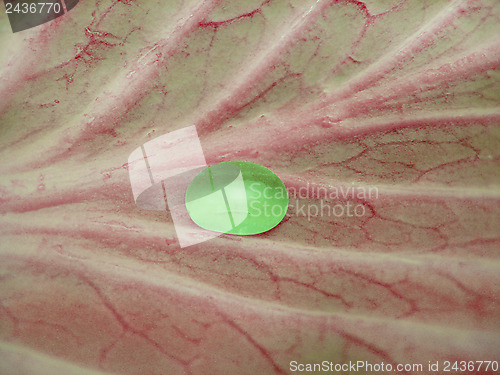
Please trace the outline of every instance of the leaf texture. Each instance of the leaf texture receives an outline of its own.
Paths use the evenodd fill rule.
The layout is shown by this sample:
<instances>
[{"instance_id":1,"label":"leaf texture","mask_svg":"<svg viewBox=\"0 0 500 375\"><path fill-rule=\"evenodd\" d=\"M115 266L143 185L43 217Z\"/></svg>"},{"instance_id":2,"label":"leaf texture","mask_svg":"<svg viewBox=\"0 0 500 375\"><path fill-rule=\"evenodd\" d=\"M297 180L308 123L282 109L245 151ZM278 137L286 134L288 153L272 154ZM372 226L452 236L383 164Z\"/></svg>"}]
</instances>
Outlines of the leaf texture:
<instances>
[{"instance_id":1,"label":"leaf texture","mask_svg":"<svg viewBox=\"0 0 500 375\"><path fill-rule=\"evenodd\" d=\"M81 1L71 12L45 25L12 35L5 15L0 18L0 159L0 373L5 374L293 374L290 363L357 362L424 365L423 370L401 370L401 374L436 374L428 369L428 362L461 361L498 361L500 352L500 22L500 3L494 0L196 1ZM225 236L187 248L179 247L169 212L143 211L134 204L127 169L128 154L156 136L195 124L208 162L245 160L265 165L280 176L288 188L302 195L292 198L288 216L277 228L257 236ZM306 211L324 204L345 208L351 203L364 212L360 217ZM478 368L456 374L492 374L497 372Z\"/></svg>"}]
</instances>

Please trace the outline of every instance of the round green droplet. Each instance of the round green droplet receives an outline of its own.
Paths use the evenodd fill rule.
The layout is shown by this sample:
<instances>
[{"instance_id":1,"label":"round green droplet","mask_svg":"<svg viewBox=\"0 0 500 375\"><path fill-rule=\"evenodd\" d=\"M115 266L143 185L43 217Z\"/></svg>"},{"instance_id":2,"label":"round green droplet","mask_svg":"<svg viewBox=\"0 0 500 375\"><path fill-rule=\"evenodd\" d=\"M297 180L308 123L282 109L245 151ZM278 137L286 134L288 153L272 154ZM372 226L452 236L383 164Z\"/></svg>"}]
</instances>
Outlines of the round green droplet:
<instances>
[{"instance_id":1,"label":"round green droplet","mask_svg":"<svg viewBox=\"0 0 500 375\"><path fill-rule=\"evenodd\" d=\"M265 232L273 228L281 222L288 210L288 194L282 181L270 170L260 165L244 161L227 161L208 167L198 174L189 185L186 194L186 206L191 219L202 228L223 233L239 235L251 235Z\"/></svg>"}]
</instances>

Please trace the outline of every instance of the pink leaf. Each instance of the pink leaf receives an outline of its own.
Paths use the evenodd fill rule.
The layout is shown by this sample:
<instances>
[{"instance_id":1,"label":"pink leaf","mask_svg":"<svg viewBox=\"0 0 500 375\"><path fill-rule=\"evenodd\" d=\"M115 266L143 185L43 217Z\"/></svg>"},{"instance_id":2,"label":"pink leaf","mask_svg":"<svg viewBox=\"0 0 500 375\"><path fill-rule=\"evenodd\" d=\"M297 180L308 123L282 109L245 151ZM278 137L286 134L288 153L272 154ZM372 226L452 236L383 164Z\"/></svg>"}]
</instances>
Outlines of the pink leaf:
<instances>
[{"instance_id":1,"label":"pink leaf","mask_svg":"<svg viewBox=\"0 0 500 375\"><path fill-rule=\"evenodd\" d=\"M357 373L396 373L397 364L416 365L397 370L402 374L444 374L447 360L453 374L495 374L495 365L475 361L500 361L500 38L500 5L496 0L236 1L81 1L74 9L52 22L13 34L5 16L0 26L0 156L0 374L112 374L165 375L306 373L305 364L366 364ZM242 159L266 166L279 175L292 193L288 215L277 228L257 236L224 236L190 247L180 249L169 212L143 210L135 205L127 171L128 154L152 138L195 124L208 163ZM393 372L366 369L366 365L393 365ZM451 369L455 361L467 361L467 369ZM362 215L347 215L348 207L357 208Z\"/></svg>"}]
</instances>

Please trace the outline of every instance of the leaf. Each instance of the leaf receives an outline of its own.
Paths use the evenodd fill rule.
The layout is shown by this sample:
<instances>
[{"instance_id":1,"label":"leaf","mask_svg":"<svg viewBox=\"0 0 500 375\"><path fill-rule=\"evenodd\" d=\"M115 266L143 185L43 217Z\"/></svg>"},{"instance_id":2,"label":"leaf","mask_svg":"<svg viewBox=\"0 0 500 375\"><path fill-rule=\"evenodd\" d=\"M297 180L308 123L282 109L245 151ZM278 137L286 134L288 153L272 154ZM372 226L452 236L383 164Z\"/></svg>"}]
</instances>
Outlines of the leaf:
<instances>
[{"instance_id":1,"label":"leaf","mask_svg":"<svg viewBox=\"0 0 500 375\"><path fill-rule=\"evenodd\" d=\"M413 364L407 374L436 374L428 368L429 360L444 371L445 361L498 361L500 342L499 244L500 240L500 76L499 3L493 0L471 1L176 1L107 1L82 1L67 14L39 27L13 34L6 20L1 21L0 116L0 236L0 364L2 374L72 373L169 374L293 374L293 365L358 363ZM145 211L135 206L128 178L127 157L135 148L156 137L195 123L208 163L240 159L264 165L279 176L292 194L288 216L272 231L245 238L227 235L184 249L179 247L169 213ZM493 374L496 370L473 363L475 374ZM381 373L361 367L359 373Z\"/></svg>"}]
</instances>

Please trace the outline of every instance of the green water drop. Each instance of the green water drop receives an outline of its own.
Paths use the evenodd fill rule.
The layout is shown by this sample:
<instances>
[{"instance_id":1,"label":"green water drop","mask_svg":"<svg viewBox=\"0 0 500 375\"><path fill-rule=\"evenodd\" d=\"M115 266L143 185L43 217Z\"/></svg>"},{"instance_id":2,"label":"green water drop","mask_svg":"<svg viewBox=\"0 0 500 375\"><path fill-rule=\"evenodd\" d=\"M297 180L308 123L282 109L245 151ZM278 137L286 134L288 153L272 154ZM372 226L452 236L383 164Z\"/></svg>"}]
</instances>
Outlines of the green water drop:
<instances>
[{"instance_id":1,"label":"green water drop","mask_svg":"<svg viewBox=\"0 0 500 375\"><path fill-rule=\"evenodd\" d=\"M268 169L261 165L245 161L229 161L216 164L205 169L192 180L186 192L186 208L192 220L200 227L217 232L238 235L251 235L265 232L277 226L282 220L287 212L289 199L285 186L278 176Z\"/></svg>"}]
</instances>

